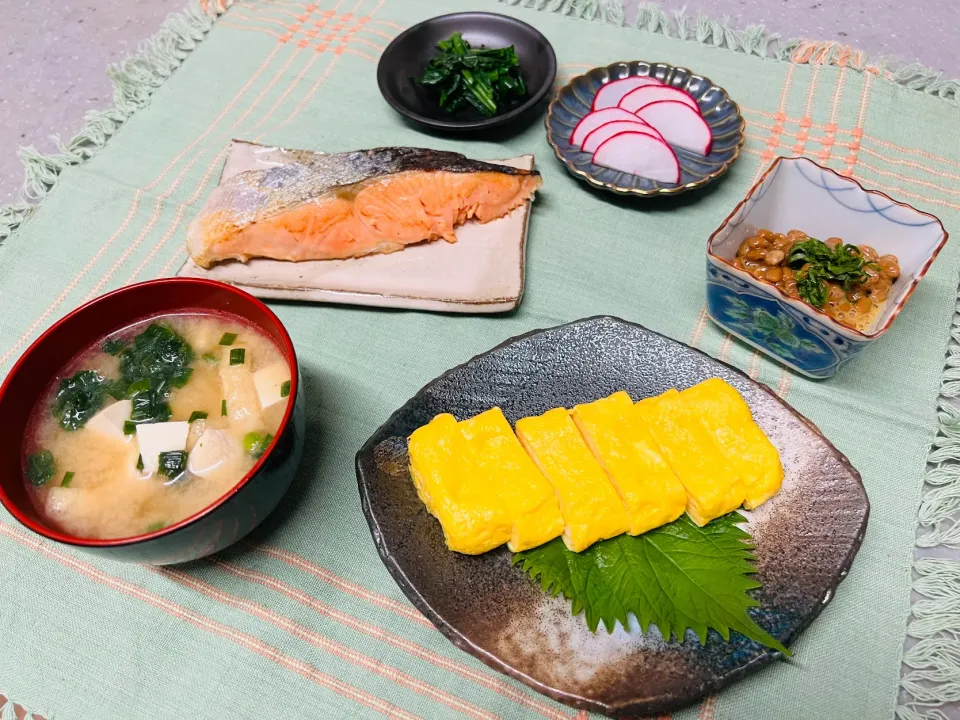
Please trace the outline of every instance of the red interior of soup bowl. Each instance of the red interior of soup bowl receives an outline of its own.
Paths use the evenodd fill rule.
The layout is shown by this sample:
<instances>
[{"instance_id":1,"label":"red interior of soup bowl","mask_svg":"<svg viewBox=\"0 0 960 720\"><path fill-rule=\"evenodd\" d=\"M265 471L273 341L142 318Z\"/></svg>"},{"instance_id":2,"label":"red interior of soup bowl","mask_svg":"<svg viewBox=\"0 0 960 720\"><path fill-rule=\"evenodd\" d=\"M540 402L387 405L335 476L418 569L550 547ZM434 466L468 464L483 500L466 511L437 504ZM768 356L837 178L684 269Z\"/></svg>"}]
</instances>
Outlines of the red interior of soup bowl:
<instances>
[{"instance_id":1,"label":"red interior of soup bowl","mask_svg":"<svg viewBox=\"0 0 960 720\"><path fill-rule=\"evenodd\" d=\"M125 287L100 297L78 308L55 323L28 348L13 367L0 389L0 418L7 438L0 448L0 501L17 520L33 531L57 541L86 547L108 547L172 533L213 511L257 474L290 421L299 382L296 354L290 337L277 316L264 304L252 296L227 284L203 279L167 278ZM22 467L26 427L35 403L45 392L53 378L75 357L101 338L154 314L228 312L246 320L275 342L287 360L291 371L290 402L272 445L249 472L224 496L194 515L161 530L132 537L103 540L73 537L48 526L28 498Z\"/></svg>"}]
</instances>

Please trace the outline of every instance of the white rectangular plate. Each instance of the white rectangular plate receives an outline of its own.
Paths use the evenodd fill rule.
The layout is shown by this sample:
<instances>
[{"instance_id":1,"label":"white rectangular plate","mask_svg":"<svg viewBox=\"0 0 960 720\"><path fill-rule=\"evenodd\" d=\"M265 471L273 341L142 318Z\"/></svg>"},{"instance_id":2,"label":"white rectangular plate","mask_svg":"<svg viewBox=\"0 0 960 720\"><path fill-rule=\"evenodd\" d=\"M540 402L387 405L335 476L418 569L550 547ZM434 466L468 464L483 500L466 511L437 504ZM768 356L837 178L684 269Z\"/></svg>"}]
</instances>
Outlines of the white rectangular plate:
<instances>
[{"instance_id":1,"label":"white rectangular plate","mask_svg":"<svg viewBox=\"0 0 960 720\"><path fill-rule=\"evenodd\" d=\"M228 261L204 270L189 259L178 272L179 276L214 279L234 285L258 297L472 314L505 312L516 308L521 300L524 284L525 247L531 205L527 202L503 218L484 224L471 221L456 230L457 243L449 243L442 240L415 245L398 252L341 260L294 262L254 259L246 263ZM282 164L294 154L289 151L234 140L224 166L221 182L240 172ZM525 155L512 159L491 161L522 169L534 169L534 156Z\"/></svg>"}]
</instances>

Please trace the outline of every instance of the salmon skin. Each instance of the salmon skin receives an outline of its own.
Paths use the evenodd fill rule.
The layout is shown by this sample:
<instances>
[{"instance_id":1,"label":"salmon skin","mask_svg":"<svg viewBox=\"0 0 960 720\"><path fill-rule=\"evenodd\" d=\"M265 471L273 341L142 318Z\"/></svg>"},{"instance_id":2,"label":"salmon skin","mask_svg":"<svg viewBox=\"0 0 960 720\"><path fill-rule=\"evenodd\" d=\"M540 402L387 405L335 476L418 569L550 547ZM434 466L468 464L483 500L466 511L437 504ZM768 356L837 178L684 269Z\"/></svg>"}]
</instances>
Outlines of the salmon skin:
<instances>
[{"instance_id":1,"label":"salmon skin","mask_svg":"<svg viewBox=\"0 0 960 720\"><path fill-rule=\"evenodd\" d=\"M346 258L398 251L410 244L439 239L455 242L454 229L471 218L483 223L500 218L530 199L542 183L540 173L469 159L462 154L418 148L391 147L332 154L291 151L292 162L269 168L238 173L217 187L187 229L187 252L201 268L229 258L245 262L254 257L296 261Z\"/></svg>"}]
</instances>

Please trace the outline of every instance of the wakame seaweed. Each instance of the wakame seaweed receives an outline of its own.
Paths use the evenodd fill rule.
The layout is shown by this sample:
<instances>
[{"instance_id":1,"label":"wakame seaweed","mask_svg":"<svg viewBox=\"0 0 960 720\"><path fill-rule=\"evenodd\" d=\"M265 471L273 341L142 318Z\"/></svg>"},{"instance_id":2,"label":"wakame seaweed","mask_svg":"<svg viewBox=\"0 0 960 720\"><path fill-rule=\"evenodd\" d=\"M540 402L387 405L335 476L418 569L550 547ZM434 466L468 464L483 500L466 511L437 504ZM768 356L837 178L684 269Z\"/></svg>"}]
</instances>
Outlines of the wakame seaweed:
<instances>
[{"instance_id":1,"label":"wakame seaweed","mask_svg":"<svg viewBox=\"0 0 960 720\"><path fill-rule=\"evenodd\" d=\"M52 413L64 430L73 431L83 427L92 416L103 406L107 393L112 391L111 382L95 370L82 370L68 378L62 379L53 402Z\"/></svg>"},{"instance_id":2,"label":"wakame seaweed","mask_svg":"<svg viewBox=\"0 0 960 720\"><path fill-rule=\"evenodd\" d=\"M169 420L172 413L167 402L173 389L183 387L194 371L188 365L194 360L194 353L188 342L165 323L151 323L144 331L134 337L132 345L124 349L119 356L120 378L117 384L124 389L124 395L132 401L131 423L162 422Z\"/></svg>"}]
</instances>

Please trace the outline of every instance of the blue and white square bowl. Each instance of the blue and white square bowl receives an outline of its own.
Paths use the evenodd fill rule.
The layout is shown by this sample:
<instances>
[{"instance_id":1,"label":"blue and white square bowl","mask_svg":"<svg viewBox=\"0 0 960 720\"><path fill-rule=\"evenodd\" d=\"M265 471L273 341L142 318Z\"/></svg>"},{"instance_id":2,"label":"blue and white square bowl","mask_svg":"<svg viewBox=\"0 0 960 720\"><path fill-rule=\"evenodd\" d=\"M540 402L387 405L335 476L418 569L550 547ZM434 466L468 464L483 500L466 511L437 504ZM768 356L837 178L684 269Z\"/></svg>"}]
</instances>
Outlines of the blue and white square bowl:
<instances>
[{"instance_id":1,"label":"blue and white square bowl","mask_svg":"<svg viewBox=\"0 0 960 720\"><path fill-rule=\"evenodd\" d=\"M723 329L799 373L814 378L829 378L844 364L887 331L949 237L939 219L893 199L883 193L864 189L858 182L805 158L777 158L747 195L708 240L706 297L709 316ZM864 332L841 325L825 313L797 299L790 298L773 285L758 280L733 264L740 243L763 228L783 233L796 228L816 238L839 237L850 244L869 244L881 254L896 254L901 271L883 310Z\"/></svg>"}]
</instances>

